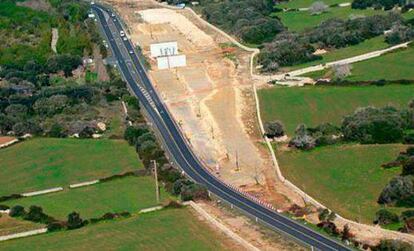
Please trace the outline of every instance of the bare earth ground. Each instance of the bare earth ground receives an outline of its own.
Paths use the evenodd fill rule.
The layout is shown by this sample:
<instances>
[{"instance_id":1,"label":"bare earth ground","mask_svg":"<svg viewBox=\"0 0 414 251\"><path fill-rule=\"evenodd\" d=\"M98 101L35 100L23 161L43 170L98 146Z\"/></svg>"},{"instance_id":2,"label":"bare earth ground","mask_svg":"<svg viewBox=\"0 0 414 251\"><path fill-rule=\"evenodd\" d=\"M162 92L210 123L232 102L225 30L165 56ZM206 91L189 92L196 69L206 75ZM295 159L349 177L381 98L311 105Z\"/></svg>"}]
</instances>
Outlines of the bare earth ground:
<instances>
[{"instance_id":1,"label":"bare earth ground","mask_svg":"<svg viewBox=\"0 0 414 251\"><path fill-rule=\"evenodd\" d=\"M190 13L185 10L178 11L162 8L148 0L132 1L108 0L107 2L116 8L126 22L132 40L141 46L143 52L151 64L150 76L166 104L199 157L208 165L212 172L217 172L220 177L227 182L240 187L279 207L287 207L290 203L282 193L291 193L296 203L303 204L301 200L287 189L277 184L269 155L266 149L260 145L261 138L257 127L252 88L252 81L249 69L249 58L251 54L234 47L235 61L225 57L225 51L219 46L231 42L226 38L201 22ZM168 70L158 70L155 59L149 57L149 44L168 41L178 41L179 53L187 55L187 66Z\"/></svg>"},{"instance_id":2,"label":"bare earth ground","mask_svg":"<svg viewBox=\"0 0 414 251\"><path fill-rule=\"evenodd\" d=\"M4 136L0 136L0 145L7 143L16 139L15 137Z\"/></svg>"},{"instance_id":3,"label":"bare earth ground","mask_svg":"<svg viewBox=\"0 0 414 251\"><path fill-rule=\"evenodd\" d=\"M219 46L230 40L203 23L187 10L175 10L164 8L150 0L105 0L115 8L125 21L132 40L141 47L144 54L151 65L150 76L162 98L196 152L212 171L225 181L239 187L264 201L272 203L276 208L286 209L293 203L304 206L304 202L300 196L277 179L268 151L262 143L257 123L252 88L252 79L249 73L249 53L236 47L234 51L236 61L225 57L225 51ZM158 70L154 59L149 58L149 44L177 40L180 54L187 55L187 66L168 70ZM358 240L376 245L380 238L395 238L401 234L368 226L351 224L351 232L357 233ZM318 222L316 214L306 216L308 220L314 223ZM341 228L348 222L341 220L335 220L337 226ZM405 240L412 241L411 236L404 236ZM227 221L233 218L222 215ZM252 232L258 232L250 227Z\"/></svg>"},{"instance_id":4,"label":"bare earth ground","mask_svg":"<svg viewBox=\"0 0 414 251\"><path fill-rule=\"evenodd\" d=\"M4 235L14 234L18 233L37 229L45 227L44 226L44 225L31 222L30 221L18 220L11 217L6 214L0 214L0 236L6 236Z\"/></svg>"},{"instance_id":5,"label":"bare earth ground","mask_svg":"<svg viewBox=\"0 0 414 251\"><path fill-rule=\"evenodd\" d=\"M213 202L199 202L198 205L220 222L247 241L260 250L274 251L307 250L307 249L299 245L294 241L287 238L276 232L257 224L252 224L250 219L228 208L218 205Z\"/></svg>"}]
</instances>

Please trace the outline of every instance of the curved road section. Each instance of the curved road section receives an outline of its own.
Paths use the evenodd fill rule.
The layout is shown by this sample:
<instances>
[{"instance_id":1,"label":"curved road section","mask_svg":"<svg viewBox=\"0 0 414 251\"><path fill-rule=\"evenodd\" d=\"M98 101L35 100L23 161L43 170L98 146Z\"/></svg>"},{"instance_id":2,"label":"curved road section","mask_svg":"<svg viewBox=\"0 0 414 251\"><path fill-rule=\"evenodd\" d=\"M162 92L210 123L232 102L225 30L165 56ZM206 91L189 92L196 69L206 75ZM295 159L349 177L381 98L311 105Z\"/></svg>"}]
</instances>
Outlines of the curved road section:
<instances>
[{"instance_id":1,"label":"curved road section","mask_svg":"<svg viewBox=\"0 0 414 251\"><path fill-rule=\"evenodd\" d=\"M123 30L120 19L109 10L102 6L94 4L92 7L98 18L104 33L110 45L120 71L128 85L130 89L137 97L148 114L149 118L159 133L166 149L174 159L175 163L194 181L207 187L209 191L253 217L272 228L288 235L311 247L320 250L351 250L351 249L281 214L265 206L246 195L241 193L218 179L206 169L190 148L177 125L161 100L148 77L146 72L129 39L124 39L120 35L120 31Z\"/></svg>"}]
</instances>

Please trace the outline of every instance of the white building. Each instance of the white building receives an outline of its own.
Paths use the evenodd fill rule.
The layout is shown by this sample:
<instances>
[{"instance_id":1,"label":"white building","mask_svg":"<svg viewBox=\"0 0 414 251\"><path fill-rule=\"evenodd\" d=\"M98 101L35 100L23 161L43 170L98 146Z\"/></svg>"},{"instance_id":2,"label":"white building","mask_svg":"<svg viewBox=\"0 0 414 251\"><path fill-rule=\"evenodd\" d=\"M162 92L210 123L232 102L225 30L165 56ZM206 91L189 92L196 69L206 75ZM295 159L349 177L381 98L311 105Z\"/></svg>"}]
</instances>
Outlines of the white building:
<instances>
[{"instance_id":1,"label":"white building","mask_svg":"<svg viewBox=\"0 0 414 251\"><path fill-rule=\"evenodd\" d=\"M157 57L157 63L158 69L162 70L163 69L168 69L177 67L181 67L186 66L186 56L184 55L173 55L171 56L165 56Z\"/></svg>"},{"instance_id":2,"label":"white building","mask_svg":"<svg viewBox=\"0 0 414 251\"><path fill-rule=\"evenodd\" d=\"M177 55L178 53L178 45L176 41L172 42L169 42L152 44L150 45L150 49L151 57L156 58L162 56L168 56Z\"/></svg>"}]
</instances>

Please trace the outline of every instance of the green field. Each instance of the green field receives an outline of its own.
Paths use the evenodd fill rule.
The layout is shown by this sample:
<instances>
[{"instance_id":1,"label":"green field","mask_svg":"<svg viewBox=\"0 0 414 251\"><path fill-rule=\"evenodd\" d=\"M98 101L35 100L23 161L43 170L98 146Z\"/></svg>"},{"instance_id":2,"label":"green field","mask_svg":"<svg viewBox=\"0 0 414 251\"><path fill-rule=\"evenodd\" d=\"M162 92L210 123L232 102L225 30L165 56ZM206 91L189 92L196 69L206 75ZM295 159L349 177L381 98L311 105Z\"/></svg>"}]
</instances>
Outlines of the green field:
<instances>
[{"instance_id":1,"label":"green field","mask_svg":"<svg viewBox=\"0 0 414 251\"><path fill-rule=\"evenodd\" d=\"M319 1L317 0L290 0L292 1L282 2L276 6L280 8L292 8L290 9L305 8L309 7L313 4L312 3ZM348 1L345 0L324 0L323 2L328 5L338 4L343 3Z\"/></svg>"},{"instance_id":2,"label":"green field","mask_svg":"<svg viewBox=\"0 0 414 251\"><path fill-rule=\"evenodd\" d=\"M15 193L19 193L39 190L59 186L65 186L74 183L87 181L141 168L144 166L138 161L136 151L123 140L95 140L38 138L34 138L7 148L0 150L1 167L0 178L3 182L0 183L0 196Z\"/></svg>"},{"instance_id":3,"label":"green field","mask_svg":"<svg viewBox=\"0 0 414 251\"><path fill-rule=\"evenodd\" d=\"M414 80L414 46L411 46L407 49L403 50L399 50L392 53L388 53L379 57L364 61L353 64L352 73L347 79L356 81L365 80L376 80L383 79L392 80L409 79Z\"/></svg>"},{"instance_id":4,"label":"green field","mask_svg":"<svg viewBox=\"0 0 414 251\"><path fill-rule=\"evenodd\" d=\"M318 148L311 151L302 151L278 152L277 156L283 173L287 179L291 181L317 200L341 215L352 220L359 219L366 223L372 223L376 211L381 208L376 202L379 195L390 179L401 172L400 168L389 169L387 170L380 168L381 164L394 160L401 150L405 149L406 146L395 144L397 145L340 145ZM399 211L403 210L403 208L396 209L391 207L392 210Z\"/></svg>"},{"instance_id":5,"label":"green field","mask_svg":"<svg viewBox=\"0 0 414 251\"><path fill-rule=\"evenodd\" d=\"M315 65L326 63L343 59L367 53L372 51L384 49L390 46L384 41L384 36L379 36L374 38L366 40L361 43L356 45L338 49L333 49L322 55L322 59L309 62L302 64L297 65L290 67L285 67L283 71L287 71L299 69Z\"/></svg>"},{"instance_id":6,"label":"green field","mask_svg":"<svg viewBox=\"0 0 414 251\"><path fill-rule=\"evenodd\" d=\"M79 212L83 218L89 218L98 217L108 212L118 212L127 211L133 213L145 208L156 206L154 179L151 177L128 177L108 182L81 188L67 190L52 194L24 198L5 202L8 206L21 205L28 209L32 205L41 206L45 213L59 219L64 220L68 214L74 211ZM164 200L168 199L168 195L162 189L161 198Z\"/></svg>"},{"instance_id":7,"label":"green field","mask_svg":"<svg viewBox=\"0 0 414 251\"><path fill-rule=\"evenodd\" d=\"M5 242L1 244L2 251L11 250L121 250L222 250L226 248L221 243L224 238L213 232L209 227L199 220L193 214L189 209L169 209L125 219L111 221L87 226L78 230L52 233Z\"/></svg>"},{"instance_id":8,"label":"green field","mask_svg":"<svg viewBox=\"0 0 414 251\"><path fill-rule=\"evenodd\" d=\"M385 79L386 80L398 80L405 79L414 80L414 47L412 46L407 49L402 49L382 55L383 56L352 64L351 75L346 78L347 80L356 81L368 81ZM326 69L321 71L312 72L304 75L315 79L322 78L334 78L334 72L330 69Z\"/></svg>"},{"instance_id":9,"label":"green field","mask_svg":"<svg viewBox=\"0 0 414 251\"><path fill-rule=\"evenodd\" d=\"M368 9L363 10L357 9L353 9L352 10L350 6L346 7L334 7L330 8L324 13L317 15L313 15L308 11L298 11L280 12L273 14L280 18L283 24L289 28L289 30L295 31L299 32L305 30L306 28L310 28L318 26L322 22L332 18L347 19L352 15L363 16L368 16L376 14L384 13L378 10Z\"/></svg>"},{"instance_id":10,"label":"green field","mask_svg":"<svg viewBox=\"0 0 414 251\"><path fill-rule=\"evenodd\" d=\"M276 87L267 89L263 89L258 92L260 101L262 117L263 121L279 120L283 122L286 128L288 134L292 134L298 124L303 123L311 127L316 126L324 122L329 122L339 124L344 115L352 113L356 108L370 105L379 106L383 106L390 104L397 106L397 107L406 106L410 100L414 98L414 85L387 85L380 87L376 86L330 87L315 86L299 87Z\"/></svg>"}]
</instances>

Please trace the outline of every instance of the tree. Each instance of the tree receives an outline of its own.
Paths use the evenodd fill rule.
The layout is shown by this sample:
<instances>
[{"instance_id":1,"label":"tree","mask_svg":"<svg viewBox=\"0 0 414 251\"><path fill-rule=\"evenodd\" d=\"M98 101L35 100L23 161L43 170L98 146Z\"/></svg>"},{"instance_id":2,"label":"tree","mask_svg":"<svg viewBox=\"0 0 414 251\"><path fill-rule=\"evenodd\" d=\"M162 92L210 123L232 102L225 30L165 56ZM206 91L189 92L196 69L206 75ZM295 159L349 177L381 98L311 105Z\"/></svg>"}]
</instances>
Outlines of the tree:
<instances>
[{"instance_id":1,"label":"tree","mask_svg":"<svg viewBox=\"0 0 414 251\"><path fill-rule=\"evenodd\" d=\"M343 120L341 128L345 138L350 141L357 141L364 144L381 143L390 143L401 142L404 134L404 130L407 126L401 115L400 111L392 107L377 108L373 107L358 108L353 114L346 116Z\"/></svg>"},{"instance_id":2,"label":"tree","mask_svg":"<svg viewBox=\"0 0 414 251\"><path fill-rule=\"evenodd\" d=\"M374 223L381 225L386 225L399 222L399 218L397 214L391 212L385 209L381 209L376 212L376 217Z\"/></svg>"},{"instance_id":3,"label":"tree","mask_svg":"<svg viewBox=\"0 0 414 251\"><path fill-rule=\"evenodd\" d=\"M15 206L13 206L10 210L9 215L12 217L17 217L24 216L26 213L23 206L17 205Z\"/></svg>"},{"instance_id":4,"label":"tree","mask_svg":"<svg viewBox=\"0 0 414 251\"><path fill-rule=\"evenodd\" d=\"M409 198L414 196L414 186L413 177L411 176L398 176L391 179L391 180L385 187L382 191L378 199L378 203L381 204L394 204L397 202L403 202Z\"/></svg>"},{"instance_id":5,"label":"tree","mask_svg":"<svg viewBox=\"0 0 414 251\"><path fill-rule=\"evenodd\" d=\"M301 124L296 129L294 138L289 142L289 146L304 150L308 150L313 149L316 145L315 139L311 136L309 134L307 131L306 125L302 124Z\"/></svg>"},{"instance_id":6,"label":"tree","mask_svg":"<svg viewBox=\"0 0 414 251\"><path fill-rule=\"evenodd\" d=\"M319 220L322 221L326 221L328 216L329 216L330 212L329 210L325 208L324 210L323 208L322 212L321 210L318 216Z\"/></svg>"},{"instance_id":7,"label":"tree","mask_svg":"<svg viewBox=\"0 0 414 251\"><path fill-rule=\"evenodd\" d=\"M27 133L32 134L40 134L42 131L40 127L38 125L31 121L27 121L23 122L19 122L15 124L14 125L12 129L14 132L14 134L18 136L22 136Z\"/></svg>"},{"instance_id":8,"label":"tree","mask_svg":"<svg viewBox=\"0 0 414 251\"><path fill-rule=\"evenodd\" d=\"M95 129L89 126L87 126L83 128L79 134L79 138L91 138L94 133L95 133Z\"/></svg>"},{"instance_id":9,"label":"tree","mask_svg":"<svg viewBox=\"0 0 414 251\"><path fill-rule=\"evenodd\" d=\"M283 124L279 121L270 121L272 122L267 122L264 124L265 130L265 135L270 138L279 137L285 135L284 128Z\"/></svg>"},{"instance_id":10,"label":"tree","mask_svg":"<svg viewBox=\"0 0 414 251\"><path fill-rule=\"evenodd\" d=\"M7 106L5 110L6 114L11 117L16 118L22 119L27 116L28 110L28 109L25 105L19 104L12 104L8 106Z\"/></svg>"},{"instance_id":11,"label":"tree","mask_svg":"<svg viewBox=\"0 0 414 251\"><path fill-rule=\"evenodd\" d=\"M80 228L84 225L84 221L81 218L78 212L73 212L68 215L67 226L68 230Z\"/></svg>"},{"instance_id":12,"label":"tree","mask_svg":"<svg viewBox=\"0 0 414 251\"><path fill-rule=\"evenodd\" d=\"M64 133L64 129L60 124L56 123L54 123L48 133L48 136L57 138L61 138L66 137L66 134Z\"/></svg>"},{"instance_id":13,"label":"tree","mask_svg":"<svg viewBox=\"0 0 414 251\"><path fill-rule=\"evenodd\" d=\"M322 14L322 13L327 11L329 7L330 6L326 5L323 1L316 1L310 6L309 10L312 16L313 15L317 15Z\"/></svg>"},{"instance_id":14,"label":"tree","mask_svg":"<svg viewBox=\"0 0 414 251\"><path fill-rule=\"evenodd\" d=\"M350 232L350 228L348 224L346 224L343 229L341 235L341 240L344 241L350 240L353 236L354 235Z\"/></svg>"},{"instance_id":15,"label":"tree","mask_svg":"<svg viewBox=\"0 0 414 251\"><path fill-rule=\"evenodd\" d=\"M414 28L410 26L406 26L401 24L397 24L392 27L392 28L390 32L386 34L385 41L388 43L393 45L409 41L413 39L414 37Z\"/></svg>"},{"instance_id":16,"label":"tree","mask_svg":"<svg viewBox=\"0 0 414 251\"><path fill-rule=\"evenodd\" d=\"M334 70L334 75L336 79L343 79L351 74L352 66L349 64L336 64L332 66L333 72Z\"/></svg>"},{"instance_id":17,"label":"tree","mask_svg":"<svg viewBox=\"0 0 414 251\"><path fill-rule=\"evenodd\" d=\"M44 215L43 210L41 207L37 206L30 206L29 211L25 216L24 218L27 220L29 220L35 222L47 223L49 217L45 214Z\"/></svg>"},{"instance_id":18,"label":"tree","mask_svg":"<svg viewBox=\"0 0 414 251\"><path fill-rule=\"evenodd\" d=\"M407 160L405 160L402 166L402 175L414 175L414 156L410 156Z\"/></svg>"}]
</instances>

